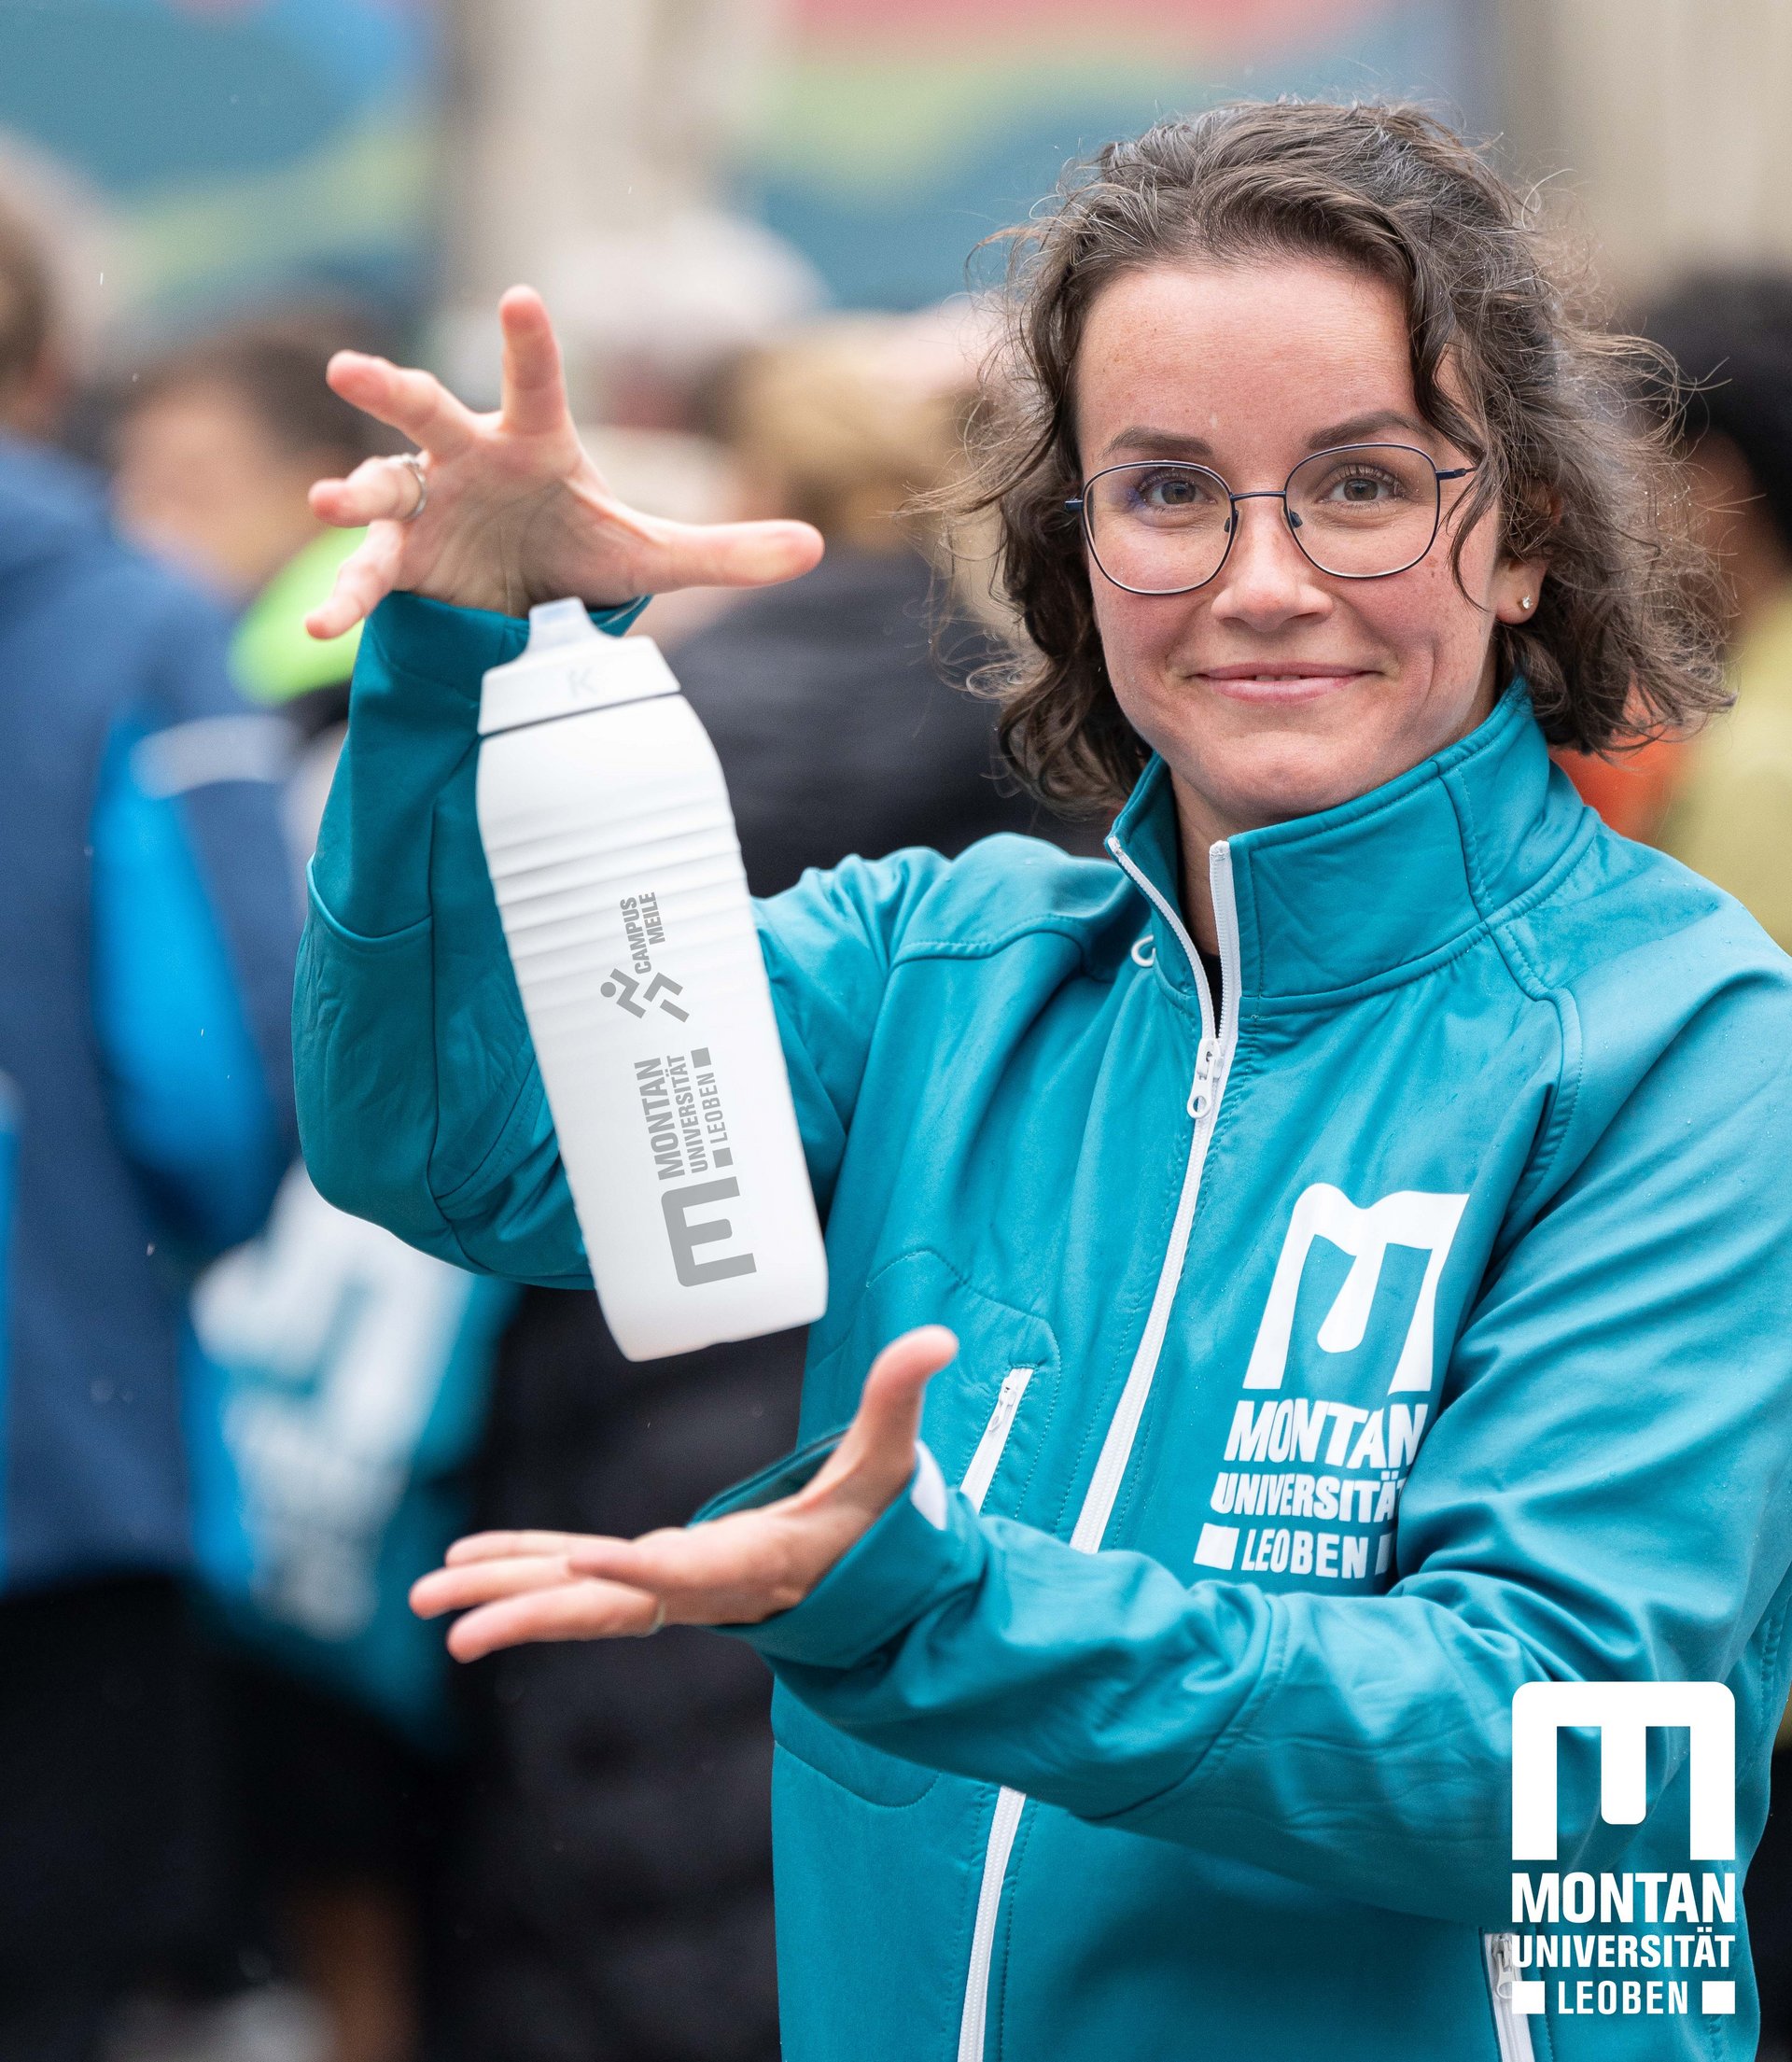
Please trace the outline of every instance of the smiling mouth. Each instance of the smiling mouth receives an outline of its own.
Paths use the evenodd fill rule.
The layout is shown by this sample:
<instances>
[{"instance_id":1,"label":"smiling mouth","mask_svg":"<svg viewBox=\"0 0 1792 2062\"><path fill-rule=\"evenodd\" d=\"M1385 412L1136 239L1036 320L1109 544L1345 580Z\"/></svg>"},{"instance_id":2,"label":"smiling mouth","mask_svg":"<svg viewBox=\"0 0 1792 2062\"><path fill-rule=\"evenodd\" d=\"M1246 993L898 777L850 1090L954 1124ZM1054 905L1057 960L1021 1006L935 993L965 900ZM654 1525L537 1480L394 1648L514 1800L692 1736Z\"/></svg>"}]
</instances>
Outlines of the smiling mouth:
<instances>
[{"instance_id":1,"label":"smiling mouth","mask_svg":"<svg viewBox=\"0 0 1792 2062\"><path fill-rule=\"evenodd\" d=\"M1263 662L1253 665L1225 666L1200 670L1195 677L1222 696L1242 700L1311 700L1340 690L1372 675L1369 668L1323 662Z\"/></svg>"}]
</instances>

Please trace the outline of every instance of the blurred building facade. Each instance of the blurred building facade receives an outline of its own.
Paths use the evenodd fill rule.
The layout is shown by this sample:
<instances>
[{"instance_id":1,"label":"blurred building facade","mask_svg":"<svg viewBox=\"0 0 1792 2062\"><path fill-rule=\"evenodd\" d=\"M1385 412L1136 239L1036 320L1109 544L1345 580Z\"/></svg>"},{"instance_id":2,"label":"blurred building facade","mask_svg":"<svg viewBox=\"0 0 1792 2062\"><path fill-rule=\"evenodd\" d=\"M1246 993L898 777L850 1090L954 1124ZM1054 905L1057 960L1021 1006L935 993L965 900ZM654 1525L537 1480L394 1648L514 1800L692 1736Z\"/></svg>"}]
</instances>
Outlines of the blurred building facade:
<instances>
[{"instance_id":1,"label":"blurred building facade","mask_svg":"<svg viewBox=\"0 0 1792 2062\"><path fill-rule=\"evenodd\" d=\"M1785 114L1792 77L1792 7L1780 0L1501 0L1497 59L1503 131L1516 161L1561 193L1595 243L1605 283L1627 306L1650 298L1690 270L1792 268L1792 215L1783 199L1792 179L1792 132Z\"/></svg>"},{"instance_id":2,"label":"blurred building facade","mask_svg":"<svg viewBox=\"0 0 1792 2062\"><path fill-rule=\"evenodd\" d=\"M960 289L973 245L1026 213L1070 158L1162 115L1239 93L1410 94L1449 112L1576 206L1621 297L1649 294L1691 261L1792 265L1792 218L1781 204L1792 147L1780 110L1792 72L1792 7L1776 0L1256 0L991 1L973 11L938 0L0 0L0 180L27 160L60 194L72 280L117 358L217 320L323 290L359 299L413 328L442 369L476 386L490 376L491 299L517 277L535 280L567 314L587 414L651 418L637 378L644 333L674 368L762 335L815 306L913 309Z\"/></svg>"}]
</instances>

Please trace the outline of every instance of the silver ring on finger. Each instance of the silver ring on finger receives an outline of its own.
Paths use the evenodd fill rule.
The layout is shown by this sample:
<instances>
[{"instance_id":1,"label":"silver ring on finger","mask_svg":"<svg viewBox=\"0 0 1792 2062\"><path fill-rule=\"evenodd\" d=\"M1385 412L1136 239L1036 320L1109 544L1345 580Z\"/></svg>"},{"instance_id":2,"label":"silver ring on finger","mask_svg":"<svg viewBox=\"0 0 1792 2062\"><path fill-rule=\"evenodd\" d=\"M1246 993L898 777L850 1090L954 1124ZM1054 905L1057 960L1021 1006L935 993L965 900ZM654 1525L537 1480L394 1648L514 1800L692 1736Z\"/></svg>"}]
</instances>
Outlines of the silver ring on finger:
<instances>
[{"instance_id":1,"label":"silver ring on finger","mask_svg":"<svg viewBox=\"0 0 1792 2062\"><path fill-rule=\"evenodd\" d=\"M644 1638L652 1636L664 1629L666 1621L665 1606L663 1600L656 1600L654 1615L651 1622L640 1636Z\"/></svg>"},{"instance_id":2,"label":"silver ring on finger","mask_svg":"<svg viewBox=\"0 0 1792 2062\"><path fill-rule=\"evenodd\" d=\"M393 464L408 472L415 483L416 496L413 504L405 512L393 519L406 523L413 522L423 513L428 499L428 481L426 461L422 454L413 452L400 455L392 459Z\"/></svg>"}]
</instances>

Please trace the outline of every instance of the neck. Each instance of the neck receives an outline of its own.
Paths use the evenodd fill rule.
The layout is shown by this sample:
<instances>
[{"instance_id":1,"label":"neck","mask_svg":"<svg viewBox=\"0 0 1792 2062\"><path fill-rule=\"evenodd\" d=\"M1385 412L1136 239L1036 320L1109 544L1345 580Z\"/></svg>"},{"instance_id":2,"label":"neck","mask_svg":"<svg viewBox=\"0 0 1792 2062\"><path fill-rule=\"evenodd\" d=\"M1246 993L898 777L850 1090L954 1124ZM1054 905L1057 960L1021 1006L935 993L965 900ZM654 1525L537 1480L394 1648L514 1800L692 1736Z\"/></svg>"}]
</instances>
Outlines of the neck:
<instances>
[{"instance_id":1,"label":"neck","mask_svg":"<svg viewBox=\"0 0 1792 2062\"><path fill-rule=\"evenodd\" d=\"M1184 921L1199 950L1210 955L1218 953L1218 933L1211 884L1210 854L1212 845L1249 826L1227 821L1209 799L1197 793L1173 767L1171 780L1176 808L1180 848L1181 898Z\"/></svg>"}]
</instances>

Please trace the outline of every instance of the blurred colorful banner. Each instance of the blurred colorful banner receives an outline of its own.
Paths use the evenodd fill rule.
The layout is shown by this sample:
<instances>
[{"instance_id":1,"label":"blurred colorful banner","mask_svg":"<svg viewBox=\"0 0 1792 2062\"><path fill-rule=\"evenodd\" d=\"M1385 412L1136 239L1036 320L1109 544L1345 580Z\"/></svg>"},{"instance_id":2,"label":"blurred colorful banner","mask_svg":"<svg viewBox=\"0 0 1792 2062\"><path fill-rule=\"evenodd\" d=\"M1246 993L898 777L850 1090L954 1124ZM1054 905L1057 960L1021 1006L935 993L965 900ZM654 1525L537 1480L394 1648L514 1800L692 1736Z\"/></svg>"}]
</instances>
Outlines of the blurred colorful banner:
<instances>
[{"instance_id":1,"label":"blurred colorful banner","mask_svg":"<svg viewBox=\"0 0 1792 2062\"><path fill-rule=\"evenodd\" d=\"M437 41L433 0L0 0L0 129L74 171L105 203L121 246L120 293L156 327L176 326L219 307L297 288L342 288L400 306L425 290Z\"/></svg>"},{"instance_id":2,"label":"blurred colorful banner","mask_svg":"<svg viewBox=\"0 0 1792 2062\"><path fill-rule=\"evenodd\" d=\"M914 306L963 288L965 255L981 237L1017 219L1054 185L1065 161L1157 119L1238 93L1412 94L1473 123L1484 87L1481 16L1473 0L790 0L773 78L773 102L748 179L763 217L809 256L841 303Z\"/></svg>"}]
</instances>

